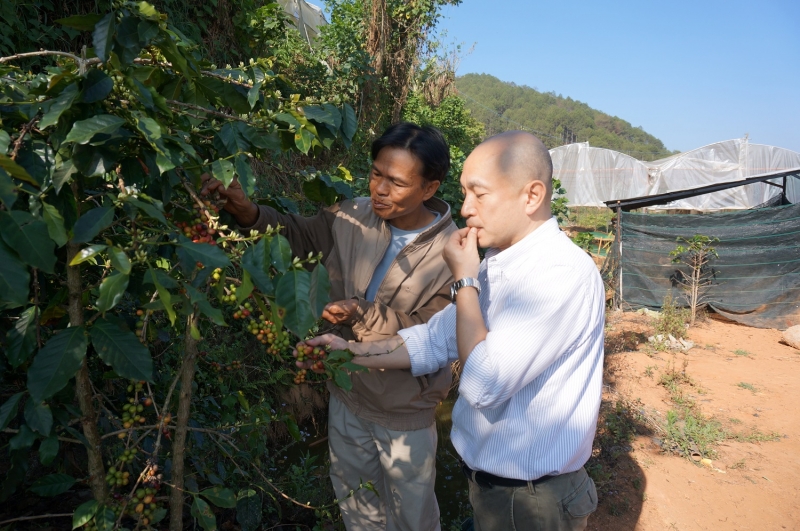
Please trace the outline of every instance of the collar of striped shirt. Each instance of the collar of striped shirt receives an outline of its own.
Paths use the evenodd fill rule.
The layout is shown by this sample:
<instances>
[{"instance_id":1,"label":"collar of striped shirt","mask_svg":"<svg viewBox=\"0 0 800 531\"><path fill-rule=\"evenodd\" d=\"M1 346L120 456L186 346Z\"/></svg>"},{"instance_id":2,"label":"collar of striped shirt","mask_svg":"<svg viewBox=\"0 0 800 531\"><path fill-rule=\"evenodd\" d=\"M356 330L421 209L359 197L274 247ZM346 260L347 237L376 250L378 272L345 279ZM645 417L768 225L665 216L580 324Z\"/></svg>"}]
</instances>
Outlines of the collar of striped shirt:
<instances>
[{"instance_id":1,"label":"collar of striped shirt","mask_svg":"<svg viewBox=\"0 0 800 531\"><path fill-rule=\"evenodd\" d=\"M488 250L478 275L482 288L479 300L489 334L471 352L460 376L459 395L453 411L452 443L469 468L512 479L533 480L543 476L567 473L580 469L590 456L601 396L604 318L604 289L599 273L591 258L559 230L556 220L552 218L505 251ZM456 336L456 305L450 305L424 324L400 331L409 351L413 375L435 372L458 358Z\"/></svg>"}]
</instances>

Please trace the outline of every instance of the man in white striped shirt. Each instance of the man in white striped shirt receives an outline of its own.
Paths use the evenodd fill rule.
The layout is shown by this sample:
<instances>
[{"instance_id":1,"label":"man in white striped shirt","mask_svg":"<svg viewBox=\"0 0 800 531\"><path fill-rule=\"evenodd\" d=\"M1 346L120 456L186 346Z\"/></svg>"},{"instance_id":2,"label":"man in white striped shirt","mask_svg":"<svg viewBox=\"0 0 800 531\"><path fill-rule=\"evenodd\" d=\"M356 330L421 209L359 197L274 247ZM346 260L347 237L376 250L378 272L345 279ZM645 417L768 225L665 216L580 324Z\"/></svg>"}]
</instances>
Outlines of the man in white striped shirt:
<instances>
[{"instance_id":1,"label":"man in white striped shirt","mask_svg":"<svg viewBox=\"0 0 800 531\"><path fill-rule=\"evenodd\" d=\"M452 443L464 462L463 468L470 480L470 501L474 510L474 528L479 531L534 530L585 530L589 514L597 508L596 489L583 466L590 457L601 397L604 323L604 287L593 261L561 232L549 209L552 193L552 163L546 148L535 136L522 132L510 132L490 138L475 149L465 163L461 181L465 197L462 213L468 227L453 234L443 253L455 279L452 304L424 324L400 331L394 339L365 343L348 343L329 334L309 341L311 345L328 344L334 349L348 348L357 356L353 361L369 368L410 368L413 375L429 374L459 359L462 367L458 398L453 411ZM479 258L478 247L489 248L482 263Z\"/></svg>"}]
</instances>

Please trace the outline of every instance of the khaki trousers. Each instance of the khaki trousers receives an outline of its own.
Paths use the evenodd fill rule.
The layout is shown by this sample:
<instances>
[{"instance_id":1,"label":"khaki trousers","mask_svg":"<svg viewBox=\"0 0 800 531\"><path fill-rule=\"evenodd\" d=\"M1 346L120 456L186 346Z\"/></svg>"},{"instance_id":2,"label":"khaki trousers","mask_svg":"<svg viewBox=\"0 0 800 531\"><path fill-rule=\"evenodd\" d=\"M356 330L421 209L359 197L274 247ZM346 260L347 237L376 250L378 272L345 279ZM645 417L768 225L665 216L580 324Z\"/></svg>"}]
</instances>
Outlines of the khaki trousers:
<instances>
[{"instance_id":1,"label":"khaki trousers","mask_svg":"<svg viewBox=\"0 0 800 531\"><path fill-rule=\"evenodd\" d=\"M582 467L577 471L557 476L536 484L529 482L527 486L519 487L481 486L472 479L469 480L469 498L474 511L474 531L581 531L586 529L588 516L597 509L597 495L594 483Z\"/></svg>"},{"instance_id":2,"label":"khaki trousers","mask_svg":"<svg viewBox=\"0 0 800 531\"><path fill-rule=\"evenodd\" d=\"M437 437L435 424L425 429L410 431L394 431L353 415L335 396L330 396L328 433L331 462L330 475L346 528L350 531L440 531L440 513L434 492ZM377 494L367 489L358 489L360 483L372 481Z\"/></svg>"}]
</instances>

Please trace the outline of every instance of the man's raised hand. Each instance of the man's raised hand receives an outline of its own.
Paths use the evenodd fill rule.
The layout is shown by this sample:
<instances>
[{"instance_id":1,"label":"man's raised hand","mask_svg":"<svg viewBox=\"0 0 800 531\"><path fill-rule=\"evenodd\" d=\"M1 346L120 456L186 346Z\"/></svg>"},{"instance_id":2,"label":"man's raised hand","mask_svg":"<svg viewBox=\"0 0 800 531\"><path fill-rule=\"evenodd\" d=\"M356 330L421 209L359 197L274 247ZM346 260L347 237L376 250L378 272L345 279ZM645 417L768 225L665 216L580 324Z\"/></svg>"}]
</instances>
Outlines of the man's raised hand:
<instances>
[{"instance_id":1,"label":"man's raised hand","mask_svg":"<svg viewBox=\"0 0 800 531\"><path fill-rule=\"evenodd\" d=\"M200 195L205 197L213 193L218 194L221 198L226 199L224 209L233 215L239 225L245 227L253 225L258 218L258 206L247 197L238 181L235 177L226 189L223 183L206 173L201 176L201 180L203 184Z\"/></svg>"},{"instance_id":2,"label":"man's raised hand","mask_svg":"<svg viewBox=\"0 0 800 531\"><path fill-rule=\"evenodd\" d=\"M480 265L480 258L478 253L477 236L477 229L467 227L454 232L450 237L443 251L443 256L454 278L458 280L469 277L474 278L478 276Z\"/></svg>"},{"instance_id":3,"label":"man's raised hand","mask_svg":"<svg viewBox=\"0 0 800 531\"><path fill-rule=\"evenodd\" d=\"M340 324L351 325L355 319L358 306L358 301L355 299L349 299L328 303L325 307L322 314L322 318L336 325Z\"/></svg>"}]
</instances>

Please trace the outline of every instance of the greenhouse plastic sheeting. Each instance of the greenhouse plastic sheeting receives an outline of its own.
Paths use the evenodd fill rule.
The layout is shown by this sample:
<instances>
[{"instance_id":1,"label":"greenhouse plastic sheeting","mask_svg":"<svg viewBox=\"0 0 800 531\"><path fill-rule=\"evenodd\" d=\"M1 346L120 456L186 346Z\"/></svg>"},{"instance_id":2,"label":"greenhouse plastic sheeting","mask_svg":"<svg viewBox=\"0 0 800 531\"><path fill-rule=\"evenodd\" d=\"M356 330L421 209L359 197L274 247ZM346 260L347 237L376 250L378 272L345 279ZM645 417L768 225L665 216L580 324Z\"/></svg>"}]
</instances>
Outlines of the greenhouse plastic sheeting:
<instances>
[{"instance_id":1,"label":"greenhouse plastic sheeting","mask_svg":"<svg viewBox=\"0 0 800 531\"><path fill-rule=\"evenodd\" d=\"M642 162L616 151L590 147L587 143L565 145L551 150L554 166L554 177L560 179L566 188L569 206L585 206L604 207L604 201L638 197L694 188L712 184L740 180L760 174L800 167L800 153L782 148L751 143L746 138L719 142L667 158L651 162ZM758 183L675 201L664 205L649 207L648 210L683 210L714 211L732 209L749 209L767 202L780 193L780 189L765 183ZM792 204L800 201L800 183L795 179L787 183L787 197Z\"/></svg>"},{"instance_id":2,"label":"greenhouse plastic sheeting","mask_svg":"<svg viewBox=\"0 0 800 531\"><path fill-rule=\"evenodd\" d=\"M696 215L678 215L622 213L621 298L624 307L658 309L669 292L679 301L683 292L673 281L679 268L688 273L688 268L671 262L670 251L675 250L677 237L689 238L697 234L720 238L714 245L719 256L709 263L714 279L706 294L711 307L723 316L753 327L783 329L800 323L800 204L756 210ZM613 263L619 258L615 243Z\"/></svg>"},{"instance_id":3,"label":"greenhouse plastic sheeting","mask_svg":"<svg viewBox=\"0 0 800 531\"><path fill-rule=\"evenodd\" d=\"M652 187L646 165L637 159L616 151L591 147L586 143L578 143L563 146L550 151L554 169L554 177L559 179L566 190L570 206L605 206L599 198L609 198L636 197L649 194Z\"/></svg>"},{"instance_id":4,"label":"greenhouse plastic sheeting","mask_svg":"<svg viewBox=\"0 0 800 531\"><path fill-rule=\"evenodd\" d=\"M278 0L279 3L290 17L295 26L308 41L312 45L318 36L320 31L320 27L327 24L324 14L321 8L309 3L304 0Z\"/></svg>"}]
</instances>

